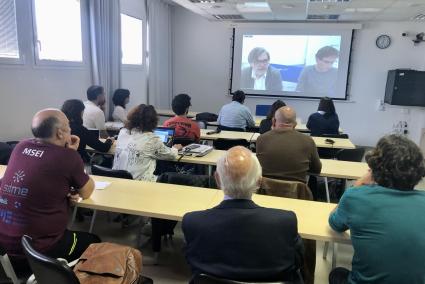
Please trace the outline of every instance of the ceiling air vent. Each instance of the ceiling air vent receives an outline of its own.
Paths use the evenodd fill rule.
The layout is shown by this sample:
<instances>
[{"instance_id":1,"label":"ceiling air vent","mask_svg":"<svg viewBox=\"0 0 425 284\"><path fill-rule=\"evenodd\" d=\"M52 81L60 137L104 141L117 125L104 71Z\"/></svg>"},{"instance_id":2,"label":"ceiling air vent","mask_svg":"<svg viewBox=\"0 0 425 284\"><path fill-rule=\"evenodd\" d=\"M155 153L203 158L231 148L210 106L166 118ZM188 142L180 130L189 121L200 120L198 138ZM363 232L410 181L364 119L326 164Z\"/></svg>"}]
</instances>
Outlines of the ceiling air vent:
<instances>
[{"instance_id":1,"label":"ceiling air vent","mask_svg":"<svg viewBox=\"0 0 425 284\"><path fill-rule=\"evenodd\" d=\"M339 19L339 15L335 14L309 14L307 17L307 19L312 20L337 20Z\"/></svg>"},{"instance_id":2,"label":"ceiling air vent","mask_svg":"<svg viewBox=\"0 0 425 284\"><path fill-rule=\"evenodd\" d=\"M223 20L241 20L245 19L242 15L236 14L226 14L222 15L213 15L216 19Z\"/></svg>"},{"instance_id":3,"label":"ceiling air vent","mask_svg":"<svg viewBox=\"0 0 425 284\"><path fill-rule=\"evenodd\" d=\"M413 20L420 21L425 21L425 14L419 14L415 16L411 19Z\"/></svg>"},{"instance_id":4,"label":"ceiling air vent","mask_svg":"<svg viewBox=\"0 0 425 284\"><path fill-rule=\"evenodd\" d=\"M224 0L189 0L190 2L198 4L211 4L220 3L224 2Z\"/></svg>"},{"instance_id":5,"label":"ceiling air vent","mask_svg":"<svg viewBox=\"0 0 425 284\"><path fill-rule=\"evenodd\" d=\"M342 3L351 2L351 0L309 0L309 2L314 3Z\"/></svg>"}]
</instances>

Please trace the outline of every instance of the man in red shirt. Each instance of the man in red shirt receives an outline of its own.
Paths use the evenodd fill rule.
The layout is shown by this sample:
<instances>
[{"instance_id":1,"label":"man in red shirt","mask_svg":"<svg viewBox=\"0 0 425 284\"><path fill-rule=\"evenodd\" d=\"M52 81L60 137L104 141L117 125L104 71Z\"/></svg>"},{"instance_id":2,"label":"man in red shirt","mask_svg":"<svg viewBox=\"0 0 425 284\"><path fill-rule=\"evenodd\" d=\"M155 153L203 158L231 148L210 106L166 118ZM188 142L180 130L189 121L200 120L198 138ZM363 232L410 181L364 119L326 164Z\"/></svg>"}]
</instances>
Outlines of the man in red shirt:
<instances>
[{"instance_id":1,"label":"man in red shirt","mask_svg":"<svg viewBox=\"0 0 425 284\"><path fill-rule=\"evenodd\" d=\"M197 123L191 119L187 117L188 112L191 105L191 97L186 94L180 94L175 96L172 102L172 109L176 116L165 121L163 125L165 127L175 127L175 138L188 138L193 140L193 142L198 142L200 138L200 129Z\"/></svg>"},{"instance_id":2,"label":"man in red shirt","mask_svg":"<svg viewBox=\"0 0 425 284\"><path fill-rule=\"evenodd\" d=\"M25 261L21 245L21 237L25 234L32 238L35 249L42 253L55 258L61 257L70 260L77 259L91 243L100 242L99 238L91 233L67 231L68 211L71 202L76 202L80 196L84 199L89 198L94 189L94 182L84 171L84 164L77 151L79 143L79 138L71 134L68 118L60 111L55 109L46 109L39 112L34 116L31 128L35 138L21 141L14 149L5 173L0 182L0 244L12 258L16 262L24 265Z\"/></svg>"}]
</instances>

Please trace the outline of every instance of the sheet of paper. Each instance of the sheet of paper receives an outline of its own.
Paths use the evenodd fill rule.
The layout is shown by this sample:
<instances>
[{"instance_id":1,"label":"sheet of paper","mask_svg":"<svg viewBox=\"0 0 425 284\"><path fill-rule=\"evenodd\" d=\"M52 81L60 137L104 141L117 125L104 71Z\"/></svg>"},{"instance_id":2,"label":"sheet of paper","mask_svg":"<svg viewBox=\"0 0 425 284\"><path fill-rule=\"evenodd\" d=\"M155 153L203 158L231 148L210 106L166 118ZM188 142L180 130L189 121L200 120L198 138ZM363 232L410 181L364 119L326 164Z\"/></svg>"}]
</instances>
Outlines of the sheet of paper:
<instances>
[{"instance_id":1,"label":"sheet of paper","mask_svg":"<svg viewBox=\"0 0 425 284\"><path fill-rule=\"evenodd\" d=\"M99 190L103 190L104 189L111 184L111 182L101 181L95 181L95 189Z\"/></svg>"}]
</instances>

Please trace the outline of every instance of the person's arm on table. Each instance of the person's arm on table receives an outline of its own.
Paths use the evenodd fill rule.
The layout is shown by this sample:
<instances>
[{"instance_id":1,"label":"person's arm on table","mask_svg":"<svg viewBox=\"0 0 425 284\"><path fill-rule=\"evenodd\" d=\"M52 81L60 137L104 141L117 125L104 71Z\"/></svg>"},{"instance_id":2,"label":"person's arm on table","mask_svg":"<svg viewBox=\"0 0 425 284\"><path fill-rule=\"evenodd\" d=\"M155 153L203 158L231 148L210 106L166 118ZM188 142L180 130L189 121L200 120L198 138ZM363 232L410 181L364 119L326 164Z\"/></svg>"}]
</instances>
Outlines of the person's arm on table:
<instances>
[{"instance_id":1,"label":"person's arm on table","mask_svg":"<svg viewBox=\"0 0 425 284\"><path fill-rule=\"evenodd\" d=\"M77 195L81 196L84 200L90 197L94 189L95 185L93 179L90 177L88 177L88 181L78 190L78 194ZM75 150L76 152L78 149L80 139L79 137L75 135L71 135L70 137L70 141L64 145L67 149L68 148ZM84 172L84 165L81 159L79 161L78 168L83 172L78 174L82 175L82 174L86 175ZM70 199L73 200L77 199L78 201L78 197L75 194L70 196Z\"/></svg>"}]
</instances>

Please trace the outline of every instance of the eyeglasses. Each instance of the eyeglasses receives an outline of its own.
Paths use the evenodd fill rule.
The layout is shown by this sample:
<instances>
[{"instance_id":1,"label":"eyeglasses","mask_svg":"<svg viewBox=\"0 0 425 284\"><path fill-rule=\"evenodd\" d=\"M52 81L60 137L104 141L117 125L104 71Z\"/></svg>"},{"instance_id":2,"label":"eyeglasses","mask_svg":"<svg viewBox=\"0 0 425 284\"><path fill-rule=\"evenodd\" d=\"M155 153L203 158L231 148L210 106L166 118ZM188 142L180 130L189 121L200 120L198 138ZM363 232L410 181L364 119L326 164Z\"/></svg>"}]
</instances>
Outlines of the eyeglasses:
<instances>
[{"instance_id":1,"label":"eyeglasses","mask_svg":"<svg viewBox=\"0 0 425 284\"><path fill-rule=\"evenodd\" d=\"M332 65L334 64L335 60L328 60L320 59L322 62L327 64Z\"/></svg>"},{"instance_id":2,"label":"eyeglasses","mask_svg":"<svg viewBox=\"0 0 425 284\"><path fill-rule=\"evenodd\" d=\"M263 60L255 60L255 63L258 64L267 64L269 61L269 59L265 59Z\"/></svg>"}]
</instances>

